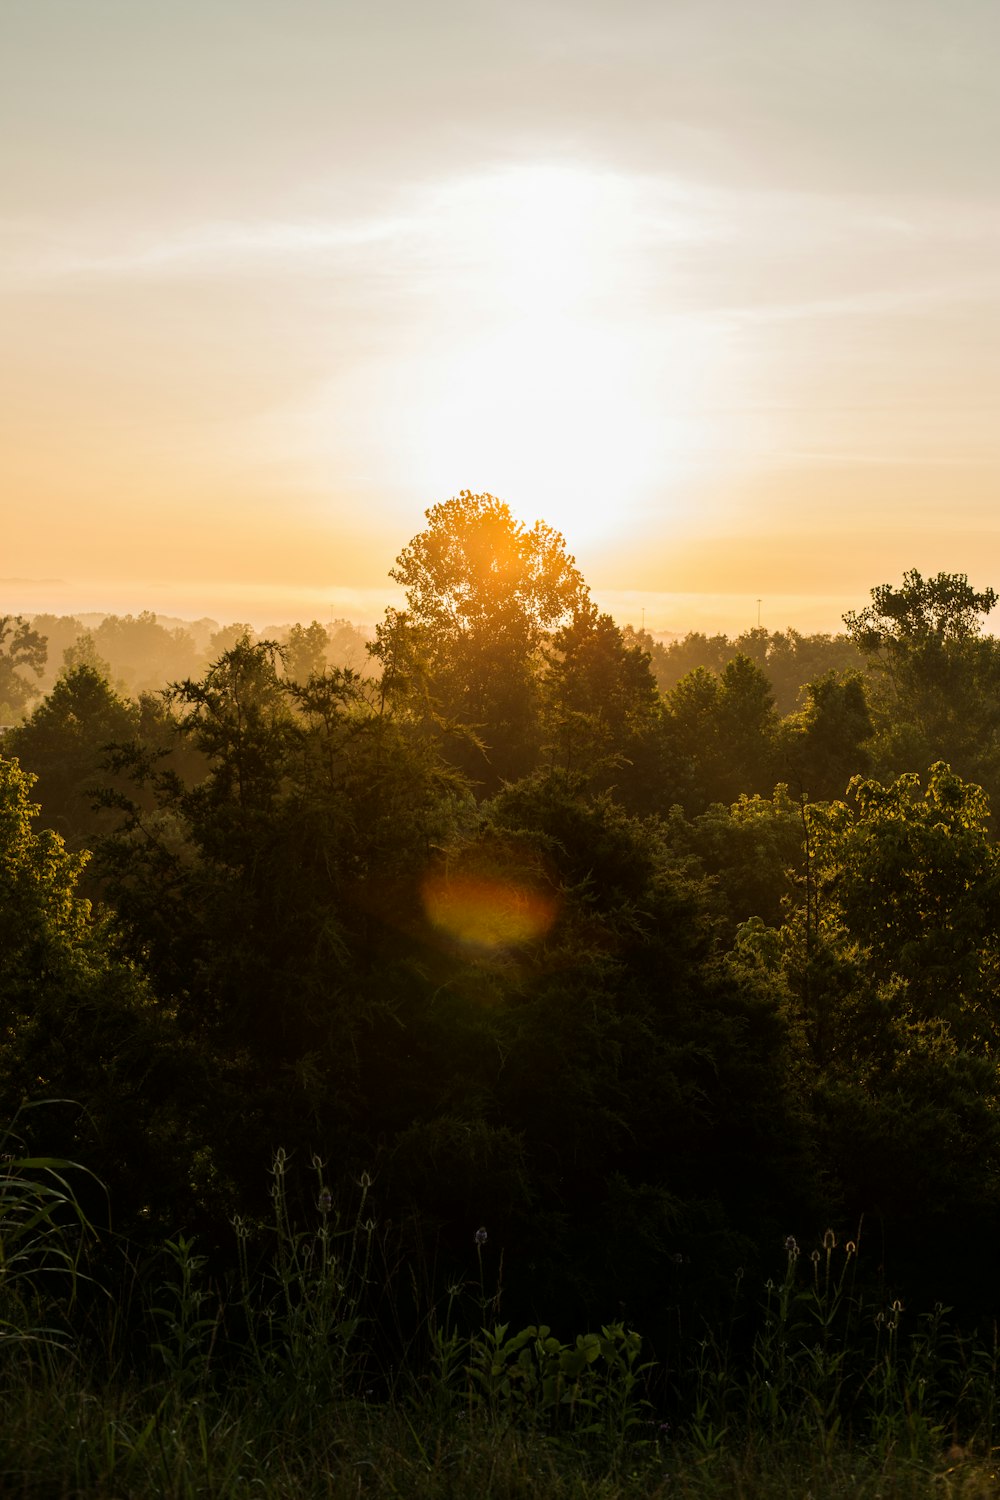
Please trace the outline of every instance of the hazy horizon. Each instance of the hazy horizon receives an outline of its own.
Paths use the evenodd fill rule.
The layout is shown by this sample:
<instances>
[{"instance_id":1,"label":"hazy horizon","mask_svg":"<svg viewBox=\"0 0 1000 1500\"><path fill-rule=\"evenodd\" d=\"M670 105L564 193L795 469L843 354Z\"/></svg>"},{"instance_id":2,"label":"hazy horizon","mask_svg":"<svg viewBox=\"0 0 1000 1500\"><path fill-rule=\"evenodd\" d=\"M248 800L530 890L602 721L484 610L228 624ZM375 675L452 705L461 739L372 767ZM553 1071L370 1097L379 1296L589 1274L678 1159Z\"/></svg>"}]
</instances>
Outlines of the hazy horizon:
<instances>
[{"instance_id":1,"label":"hazy horizon","mask_svg":"<svg viewBox=\"0 0 1000 1500\"><path fill-rule=\"evenodd\" d=\"M147 609L159 616L192 622L208 617L224 624L244 620L259 631L267 626L343 619L372 630L388 606L404 607L404 594L399 588L291 592L280 588L252 587L185 590L168 586L135 587L109 586L106 591L81 589L64 580L0 579L5 612L14 614L75 616L136 615ZM649 633L682 636L693 631L734 636L759 625L773 632L793 628L804 634L843 632L843 613L868 603L868 594L842 601L836 597L764 596L642 593L635 591L591 590L595 602L622 626L644 627Z\"/></svg>"}]
</instances>

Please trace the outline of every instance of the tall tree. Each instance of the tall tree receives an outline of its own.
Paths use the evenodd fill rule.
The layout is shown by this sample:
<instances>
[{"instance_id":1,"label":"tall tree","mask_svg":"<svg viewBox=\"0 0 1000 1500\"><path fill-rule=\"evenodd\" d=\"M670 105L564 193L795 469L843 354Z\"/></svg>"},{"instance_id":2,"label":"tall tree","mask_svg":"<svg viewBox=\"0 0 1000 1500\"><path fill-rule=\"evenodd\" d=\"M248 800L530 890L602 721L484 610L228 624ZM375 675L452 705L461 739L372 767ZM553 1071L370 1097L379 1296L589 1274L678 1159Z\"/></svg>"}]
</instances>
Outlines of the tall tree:
<instances>
[{"instance_id":1,"label":"tall tree","mask_svg":"<svg viewBox=\"0 0 1000 1500\"><path fill-rule=\"evenodd\" d=\"M395 690L399 662L406 661L411 680L414 652L400 637L405 636L417 646L430 706L446 736L452 758L489 789L530 769L539 747L539 687L542 641L586 605L588 590L560 534L540 520L529 528L514 518L506 504L493 496L466 492L427 511L428 526L402 551L389 575L406 590L407 611L392 611L378 631L372 652L390 673L389 688Z\"/></svg>"},{"instance_id":2,"label":"tall tree","mask_svg":"<svg viewBox=\"0 0 1000 1500\"><path fill-rule=\"evenodd\" d=\"M191 1138L182 1119L181 1098L189 1089L188 1102L205 1093L199 1058L184 1054L167 1009L159 1006L138 967L123 956L108 916L95 916L78 886L88 855L70 853L57 833L36 828L38 808L31 800L33 778L14 761L0 755L0 1115L9 1120L24 1101L55 1101L30 1112L31 1147L42 1152L57 1147L87 1162L113 1193L116 1227L123 1228L152 1200L168 1201L180 1182L188 1197Z\"/></svg>"},{"instance_id":3,"label":"tall tree","mask_svg":"<svg viewBox=\"0 0 1000 1500\"><path fill-rule=\"evenodd\" d=\"M632 783L647 780L660 717L660 702L647 651L633 638L628 644L613 620L589 601L552 639L544 688L550 763L568 772L584 772L595 789L613 784L639 790Z\"/></svg>"},{"instance_id":4,"label":"tall tree","mask_svg":"<svg viewBox=\"0 0 1000 1500\"><path fill-rule=\"evenodd\" d=\"M94 847L93 840L109 830L109 812L94 809L106 749L113 743L128 740L138 731L140 714L138 705L119 696L95 667L81 663L60 677L47 697L33 711L29 718L7 736L6 746L37 779L36 793L42 805L42 824L59 832L71 848Z\"/></svg>"},{"instance_id":5,"label":"tall tree","mask_svg":"<svg viewBox=\"0 0 1000 1500\"><path fill-rule=\"evenodd\" d=\"M678 764L677 783L689 814L700 811L713 801L731 804L742 792L770 793L776 781L775 735L778 723L768 679L762 668L741 654L726 664L719 677L700 666L686 675L666 696L666 733Z\"/></svg>"},{"instance_id":6,"label":"tall tree","mask_svg":"<svg viewBox=\"0 0 1000 1500\"><path fill-rule=\"evenodd\" d=\"M1000 652L994 639L983 635L983 623L998 601L994 589L974 590L965 574L940 573L926 580L915 569L905 573L901 588L883 584L872 590L872 603L860 612L851 611L844 617L848 633L875 668L880 689L875 698L881 732L875 750L875 764L881 775L926 768L936 759L944 759L963 775L985 782L993 791L1000 773Z\"/></svg>"},{"instance_id":7,"label":"tall tree","mask_svg":"<svg viewBox=\"0 0 1000 1500\"><path fill-rule=\"evenodd\" d=\"M842 678L833 670L805 685L806 702L804 707L781 721L779 732L780 760L783 774L794 788L814 800L842 797L852 776L866 773L871 766L870 742L874 734L874 726L869 707L865 681L857 672L849 672Z\"/></svg>"},{"instance_id":8,"label":"tall tree","mask_svg":"<svg viewBox=\"0 0 1000 1500\"><path fill-rule=\"evenodd\" d=\"M881 980L903 979L911 1008L922 1018L945 1020L961 1044L994 1047L1000 1030L997 990L1000 974L1000 857L989 831L989 804L981 788L964 781L942 762L928 771L924 786L918 773L907 773L888 785L855 777L847 801L811 808L809 820L816 862L820 919L840 922L853 939L866 947L871 972Z\"/></svg>"},{"instance_id":9,"label":"tall tree","mask_svg":"<svg viewBox=\"0 0 1000 1500\"><path fill-rule=\"evenodd\" d=\"M294 682L304 684L310 677L322 674L326 666L329 638L326 628L318 621L314 620L307 628L298 622L292 626L283 647L286 674Z\"/></svg>"},{"instance_id":10,"label":"tall tree","mask_svg":"<svg viewBox=\"0 0 1000 1500\"><path fill-rule=\"evenodd\" d=\"M967 575L940 573L926 581L916 569L904 573L902 588L882 584L871 591L872 603L860 612L850 611L843 617L849 634L866 653L885 653L892 662L905 662L915 649L928 650L973 639L981 634L982 620L996 605L998 597L992 587L978 592L969 584Z\"/></svg>"},{"instance_id":11,"label":"tall tree","mask_svg":"<svg viewBox=\"0 0 1000 1500\"><path fill-rule=\"evenodd\" d=\"M47 640L35 630L23 616L0 616L0 720L10 722L19 718L32 697L37 695L38 689L24 673L31 672L37 678L42 675L47 655Z\"/></svg>"},{"instance_id":12,"label":"tall tree","mask_svg":"<svg viewBox=\"0 0 1000 1500\"><path fill-rule=\"evenodd\" d=\"M93 633L95 648L100 658L109 663L116 678L120 677L129 692L136 693L142 690L157 691L167 683L192 672L198 659L192 634L180 627L169 628L159 623L155 613L143 610L137 617L108 615Z\"/></svg>"},{"instance_id":13,"label":"tall tree","mask_svg":"<svg viewBox=\"0 0 1000 1500\"><path fill-rule=\"evenodd\" d=\"M419 912L419 877L450 828L453 776L445 776L406 716L395 717L380 706L377 684L337 669L297 685L283 676L276 644L241 640L200 679L172 687L175 733L196 755L202 770L190 781L146 742L122 751L112 764L137 779L133 793L117 799L122 825L100 850L109 892L161 992L174 995L180 1024L215 1061L220 1078L218 1109L238 1113L241 1125L222 1130L215 1157L228 1179L252 1188L273 1143L293 1147L345 1139L343 1133L367 1128L369 1114L357 1101L360 1040L374 1013L386 1004L387 985L378 967L380 953L392 954Z\"/></svg>"},{"instance_id":14,"label":"tall tree","mask_svg":"<svg viewBox=\"0 0 1000 1500\"><path fill-rule=\"evenodd\" d=\"M798 900L779 929L754 917L739 930L735 958L770 972L785 995L785 1010L800 1047L799 1073L812 1117L817 1160L823 1162L827 1202L850 1225L863 1218L879 1241L885 1265L917 1294L946 1298L972 1312L996 1303L993 1258L979 1255L977 1242L994 1243L1000 1219L1000 1078L996 1065L1000 870L984 795L939 764L932 768L924 786L914 773L887 785L855 778L846 802L804 807L805 866Z\"/></svg>"}]
</instances>

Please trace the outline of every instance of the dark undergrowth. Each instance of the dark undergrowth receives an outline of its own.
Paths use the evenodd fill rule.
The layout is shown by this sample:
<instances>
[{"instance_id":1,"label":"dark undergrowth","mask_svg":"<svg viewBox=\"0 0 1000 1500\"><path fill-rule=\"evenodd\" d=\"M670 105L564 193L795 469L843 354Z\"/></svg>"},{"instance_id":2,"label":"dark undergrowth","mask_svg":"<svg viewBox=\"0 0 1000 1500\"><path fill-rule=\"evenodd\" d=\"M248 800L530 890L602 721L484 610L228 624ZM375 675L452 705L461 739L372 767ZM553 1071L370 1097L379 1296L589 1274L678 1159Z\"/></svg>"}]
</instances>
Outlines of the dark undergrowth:
<instances>
[{"instance_id":1,"label":"dark undergrowth","mask_svg":"<svg viewBox=\"0 0 1000 1500\"><path fill-rule=\"evenodd\" d=\"M384 1332L393 1296L361 1182L357 1211L341 1219L316 1161L315 1220L304 1228L291 1222L282 1154L273 1163L269 1225L234 1224L232 1274L219 1278L193 1240L178 1235L145 1261L98 1233L79 1207L71 1163L9 1154L0 1180L0 1493L9 1497L286 1496L606 1500L634 1496L985 1497L1000 1493L995 1439L998 1360L995 1339L958 1332L943 1306L916 1314L865 1289L860 1241L840 1242L832 1231L810 1252L788 1239L777 1276L759 1289L753 1321L703 1327L663 1359L653 1359L638 1332L619 1322L564 1335L542 1325L511 1326L500 1315L500 1288L486 1289L483 1231L473 1245L474 1273L427 1303L401 1343ZM408 1269L394 1268L401 1293ZM107 1276L116 1256L124 1275Z\"/></svg>"}]
</instances>

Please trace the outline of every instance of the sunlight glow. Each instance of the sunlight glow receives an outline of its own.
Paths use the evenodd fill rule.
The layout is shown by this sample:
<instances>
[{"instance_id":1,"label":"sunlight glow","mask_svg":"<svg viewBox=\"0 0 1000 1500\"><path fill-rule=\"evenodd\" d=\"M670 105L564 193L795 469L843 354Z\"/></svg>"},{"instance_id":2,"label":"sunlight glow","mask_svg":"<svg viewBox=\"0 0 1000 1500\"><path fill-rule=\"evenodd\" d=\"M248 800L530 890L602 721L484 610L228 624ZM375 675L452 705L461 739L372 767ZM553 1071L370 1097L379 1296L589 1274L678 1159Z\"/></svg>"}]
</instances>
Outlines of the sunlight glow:
<instances>
[{"instance_id":1,"label":"sunlight glow","mask_svg":"<svg viewBox=\"0 0 1000 1500\"><path fill-rule=\"evenodd\" d=\"M576 542L620 533L638 511L662 497L668 504L671 488L696 455L698 430L696 414L680 410L681 395L662 374L654 391L642 391L643 353L639 340L600 326L555 316L524 322L444 363L426 389L420 408L412 414L415 474L428 494L446 493L460 484L514 497L521 512L541 516Z\"/></svg>"},{"instance_id":2,"label":"sunlight glow","mask_svg":"<svg viewBox=\"0 0 1000 1500\"><path fill-rule=\"evenodd\" d=\"M556 896L532 885L484 875L437 872L424 879L421 891L424 908L428 919L438 931L463 947L487 955L495 955L540 939L550 930L557 914Z\"/></svg>"},{"instance_id":3,"label":"sunlight glow","mask_svg":"<svg viewBox=\"0 0 1000 1500\"><path fill-rule=\"evenodd\" d=\"M682 263L716 231L684 191L659 181L573 165L523 165L426 186L400 209L400 242L382 242L371 269L393 286L405 263L406 285L395 335L342 375L298 396L268 424L267 450L256 448L270 465L296 455L311 466L318 506L345 479L362 492L407 494L423 505L466 489L500 495L524 515L541 517L561 531L573 547L624 537L651 516L668 515L673 528L696 503L688 478L721 461L710 408L722 399L732 358L727 322L707 312L685 311Z\"/></svg>"},{"instance_id":4,"label":"sunlight glow","mask_svg":"<svg viewBox=\"0 0 1000 1500\"><path fill-rule=\"evenodd\" d=\"M426 493L446 493L460 484L516 497L519 508L542 516L575 539L588 540L618 534L635 510L669 499L671 489L699 458L705 443L698 407L701 391L719 363L718 331L692 319L666 314L652 320L643 304L650 277L670 278L670 249L695 233L680 204L646 203L637 181L578 168L535 166L450 185L439 197L440 232L452 272L448 290L447 343L422 363L420 393L407 412L401 447Z\"/></svg>"}]
</instances>

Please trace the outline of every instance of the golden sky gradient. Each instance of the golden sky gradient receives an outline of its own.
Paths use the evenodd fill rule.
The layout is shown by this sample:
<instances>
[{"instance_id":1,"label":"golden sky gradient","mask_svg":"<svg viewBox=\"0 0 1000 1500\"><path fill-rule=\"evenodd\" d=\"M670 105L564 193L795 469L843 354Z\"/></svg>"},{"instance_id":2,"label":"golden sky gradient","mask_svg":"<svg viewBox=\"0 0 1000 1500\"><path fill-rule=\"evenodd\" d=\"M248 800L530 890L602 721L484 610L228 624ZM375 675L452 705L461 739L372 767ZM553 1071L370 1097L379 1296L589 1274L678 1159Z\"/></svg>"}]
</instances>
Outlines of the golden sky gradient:
<instances>
[{"instance_id":1,"label":"golden sky gradient","mask_svg":"<svg viewBox=\"0 0 1000 1500\"><path fill-rule=\"evenodd\" d=\"M993 0L755 0L505 0L505 4L314 0L0 0L0 454L3 509L0 610L140 610L269 621L336 614L374 621L391 595L387 571L432 504L464 489L492 491L529 523L539 515L561 528L596 596L620 619L660 630L739 629L757 622L825 630L908 567L967 572L977 586L1000 585L1000 100L1000 6Z\"/></svg>"}]
</instances>

